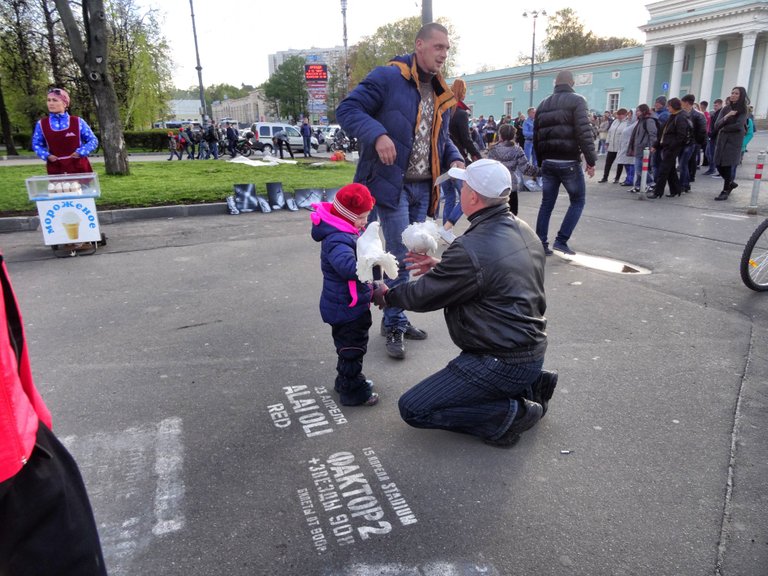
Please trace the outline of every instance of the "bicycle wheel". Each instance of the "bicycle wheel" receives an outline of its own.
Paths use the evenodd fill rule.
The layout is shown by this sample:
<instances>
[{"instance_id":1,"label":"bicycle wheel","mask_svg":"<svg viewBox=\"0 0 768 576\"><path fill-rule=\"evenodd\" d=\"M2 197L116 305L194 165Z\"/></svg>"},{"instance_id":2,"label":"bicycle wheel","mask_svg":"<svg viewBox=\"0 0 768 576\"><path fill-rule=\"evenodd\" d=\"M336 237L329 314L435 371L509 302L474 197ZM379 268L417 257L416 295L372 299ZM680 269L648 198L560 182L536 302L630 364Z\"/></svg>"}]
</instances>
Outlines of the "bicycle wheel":
<instances>
[{"instance_id":1,"label":"bicycle wheel","mask_svg":"<svg viewBox=\"0 0 768 576\"><path fill-rule=\"evenodd\" d=\"M768 219L765 219L752 234L745 247L741 258L740 267L740 271L743 282L749 288L756 291L768 291Z\"/></svg>"}]
</instances>

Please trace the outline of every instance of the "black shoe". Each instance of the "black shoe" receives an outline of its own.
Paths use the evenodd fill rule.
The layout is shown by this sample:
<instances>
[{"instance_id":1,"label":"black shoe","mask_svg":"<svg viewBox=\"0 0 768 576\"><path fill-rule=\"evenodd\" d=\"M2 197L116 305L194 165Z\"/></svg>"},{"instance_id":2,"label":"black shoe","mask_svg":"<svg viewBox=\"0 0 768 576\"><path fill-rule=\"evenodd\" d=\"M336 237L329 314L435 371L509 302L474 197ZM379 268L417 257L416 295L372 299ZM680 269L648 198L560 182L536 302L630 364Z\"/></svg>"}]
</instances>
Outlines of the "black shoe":
<instances>
[{"instance_id":1,"label":"black shoe","mask_svg":"<svg viewBox=\"0 0 768 576\"><path fill-rule=\"evenodd\" d=\"M598 180L598 183L606 183L607 181L608 180L604 178L600 180Z\"/></svg>"},{"instance_id":2,"label":"black shoe","mask_svg":"<svg viewBox=\"0 0 768 576\"><path fill-rule=\"evenodd\" d=\"M620 186L626 187L629 186L633 186L633 184L631 183L626 182L622 182L621 181Z\"/></svg>"},{"instance_id":3,"label":"black shoe","mask_svg":"<svg viewBox=\"0 0 768 576\"><path fill-rule=\"evenodd\" d=\"M428 335L426 331L419 329L414 326L409 322L406 326L404 337L411 340L423 340L427 339ZM385 326L383 317L380 326L380 334L386 337L389 331Z\"/></svg>"},{"instance_id":4,"label":"black shoe","mask_svg":"<svg viewBox=\"0 0 768 576\"><path fill-rule=\"evenodd\" d=\"M557 371L552 371L542 370L538 379L532 388L532 401L541 405L543 410L542 417L546 414L548 407L548 402L552 397L558 382L558 375Z\"/></svg>"},{"instance_id":5,"label":"black shoe","mask_svg":"<svg viewBox=\"0 0 768 576\"><path fill-rule=\"evenodd\" d=\"M729 192L738 187L738 183L732 181L728 188L728 190Z\"/></svg>"},{"instance_id":6,"label":"black shoe","mask_svg":"<svg viewBox=\"0 0 768 576\"><path fill-rule=\"evenodd\" d=\"M545 255L545 256L549 256L553 255L553 251L546 246L543 247Z\"/></svg>"},{"instance_id":7,"label":"black shoe","mask_svg":"<svg viewBox=\"0 0 768 576\"><path fill-rule=\"evenodd\" d=\"M576 252L569 248L567 244L565 243L555 242L553 245L553 249L564 253L568 255L576 255Z\"/></svg>"},{"instance_id":8,"label":"black shoe","mask_svg":"<svg viewBox=\"0 0 768 576\"><path fill-rule=\"evenodd\" d=\"M404 359L406 354L405 355L404 333L397 329L389 330L386 336L386 349L389 356L398 359Z\"/></svg>"},{"instance_id":9,"label":"black shoe","mask_svg":"<svg viewBox=\"0 0 768 576\"><path fill-rule=\"evenodd\" d=\"M714 200L719 201L727 200L729 196L729 193L725 191L722 191L719 196L715 197Z\"/></svg>"},{"instance_id":10,"label":"black shoe","mask_svg":"<svg viewBox=\"0 0 768 576\"><path fill-rule=\"evenodd\" d=\"M614 185L615 184L617 184L620 182L618 181L620 180L617 179L613 180Z\"/></svg>"},{"instance_id":11,"label":"black shoe","mask_svg":"<svg viewBox=\"0 0 768 576\"><path fill-rule=\"evenodd\" d=\"M411 340L423 340L427 339L428 335L426 331L420 329L415 327L409 322L406 327L404 335L405 338Z\"/></svg>"},{"instance_id":12,"label":"black shoe","mask_svg":"<svg viewBox=\"0 0 768 576\"><path fill-rule=\"evenodd\" d=\"M525 399L519 399L518 415L504 434L499 438L495 440L485 439L485 443L492 446L507 448L514 446L520 438L520 435L534 426L543 417L543 409L541 405L535 402Z\"/></svg>"}]
</instances>

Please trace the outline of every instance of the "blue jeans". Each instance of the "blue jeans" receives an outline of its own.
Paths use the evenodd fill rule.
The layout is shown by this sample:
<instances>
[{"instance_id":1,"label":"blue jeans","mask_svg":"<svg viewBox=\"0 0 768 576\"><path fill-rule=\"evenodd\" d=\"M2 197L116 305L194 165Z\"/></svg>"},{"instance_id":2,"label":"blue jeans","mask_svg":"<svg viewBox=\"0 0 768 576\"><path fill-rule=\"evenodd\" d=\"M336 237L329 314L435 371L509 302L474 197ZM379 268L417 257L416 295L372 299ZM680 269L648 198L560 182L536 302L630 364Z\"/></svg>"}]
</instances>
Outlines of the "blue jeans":
<instances>
[{"instance_id":1,"label":"blue jeans","mask_svg":"<svg viewBox=\"0 0 768 576\"><path fill-rule=\"evenodd\" d=\"M534 147L533 149L533 141L530 139L525 139L524 144L524 152L527 159L532 165L537 165L537 160Z\"/></svg>"},{"instance_id":2,"label":"blue jeans","mask_svg":"<svg viewBox=\"0 0 768 576\"><path fill-rule=\"evenodd\" d=\"M628 184L629 184L633 183L634 179L634 163L630 164L625 164L626 176L624 182Z\"/></svg>"},{"instance_id":3,"label":"blue jeans","mask_svg":"<svg viewBox=\"0 0 768 576\"><path fill-rule=\"evenodd\" d=\"M715 174L716 170L714 164L714 153L716 138L708 138L705 150L705 155L707 159L708 163L707 170L703 173L708 174Z\"/></svg>"},{"instance_id":4,"label":"blue jeans","mask_svg":"<svg viewBox=\"0 0 768 576\"><path fill-rule=\"evenodd\" d=\"M570 204L554 243L564 244L569 240L579 220L585 204L586 189L584 175L580 162L576 161L558 162L546 160L542 163L541 172L543 184L542 200L536 223L536 233L545 248L548 247L548 232L550 218L555 205L561 183L565 188L570 200Z\"/></svg>"},{"instance_id":5,"label":"blue jeans","mask_svg":"<svg viewBox=\"0 0 768 576\"><path fill-rule=\"evenodd\" d=\"M388 208L383 206L376 206L370 217L374 219L378 217L384 237L385 249L396 257L399 264L399 273L396 280L386 280L386 284L391 288L408 281L410 272L405 269L404 259L407 251L402 241L402 233L409 224L417 222L424 222L426 218L432 184L431 179L424 181L405 183L401 192L399 206L395 209ZM386 307L383 314L385 328L390 329L398 328L404 332L409 321L401 308Z\"/></svg>"},{"instance_id":6,"label":"blue jeans","mask_svg":"<svg viewBox=\"0 0 768 576\"><path fill-rule=\"evenodd\" d=\"M442 221L445 224L458 201L459 191L454 180L450 179L442 184L441 187L442 195L444 199Z\"/></svg>"},{"instance_id":7,"label":"blue jeans","mask_svg":"<svg viewBox=\"0 0 768 576\"><path fill-rule=\"evenodd\" d=\"M442 221L444 225L449 220L454 226L463 213L460 201L460 193L461 183L451 179L442 184L442 189L445 201L444 201Z\"/></svg>"},{"instance_id":8,"label":"blue jeans","mask_svg":"<svg viewBox=\"0 0 768 576\"><path fill-rule=\"evenodd\" d=\"M482 438L496 440L505 433L515 418L519 407L518 398L531 397L531 388L541 374L544 359L509 362L491 355L480 355L462 352L458 357L449 362L447 366L410 389L399 400L400 415L406 423L417 428L434 428L469 434Z\"/></svg>"},{"instance_id":9,"label":"blue jeans","mask_svg":"<svg viewBox=\"0 0 768 576\"><path fill-rule=\"evenodd\" d=\"M679 177L681 187L684 189L690 188L690 176L689 164L691 157L694 152L695 144L690 144L683 147L678 157Z\"/></svg>"}]
</instances>

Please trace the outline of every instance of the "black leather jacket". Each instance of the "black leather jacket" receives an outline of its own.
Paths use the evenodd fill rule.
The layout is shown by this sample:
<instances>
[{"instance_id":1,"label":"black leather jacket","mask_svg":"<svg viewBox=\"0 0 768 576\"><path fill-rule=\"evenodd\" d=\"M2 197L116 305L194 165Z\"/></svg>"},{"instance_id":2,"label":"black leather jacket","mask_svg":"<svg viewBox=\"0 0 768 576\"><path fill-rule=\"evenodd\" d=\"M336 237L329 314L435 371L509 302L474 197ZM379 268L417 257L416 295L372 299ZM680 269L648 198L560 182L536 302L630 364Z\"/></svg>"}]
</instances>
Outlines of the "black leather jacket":
<instances>
[{"instance_id":1,"label":"black leather jacket","mask_svg":"<svg viewBox=\"0 0 768 576\"><path fill-rule=\"evenodd\" d=\"M545 257L541 242L527 224L510 213L508 204L483 209L470 216L470 227L446 249L440 262L429 272L417 280L393 287L385 296L388 305L421 312L443 309L451 339L462 351L508 358L542 359L546 348L546 333L544 277Z\"/></svg>"},{"instance_id":2,"label":"black leather jacket","mask_svg":"<svg viewBox=\"0 0 768 576\"><path fill-rule=\"evenodd\" d=\"M597 161L592 127L589 118L586 98L575 93L572 87L567 84L557 84L554 89L554 93L543 101L536 110L534 122L534 146L539 166L547 159L580 161L582 153L588 166L594 166Z\"/></svg>"}]
</instances>

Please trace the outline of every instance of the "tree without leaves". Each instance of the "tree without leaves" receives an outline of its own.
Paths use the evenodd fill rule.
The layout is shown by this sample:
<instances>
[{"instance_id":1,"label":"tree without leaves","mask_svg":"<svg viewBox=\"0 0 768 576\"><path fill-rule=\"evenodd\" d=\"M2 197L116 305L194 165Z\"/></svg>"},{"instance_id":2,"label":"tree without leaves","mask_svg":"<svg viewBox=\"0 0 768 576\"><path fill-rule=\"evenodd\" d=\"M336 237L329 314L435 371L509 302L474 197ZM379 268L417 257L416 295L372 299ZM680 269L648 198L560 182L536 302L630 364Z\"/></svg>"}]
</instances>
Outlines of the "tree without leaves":
<instances>
[{"instance_id":1,"label":"tree without leaves","mask_svg":"<svg viewBox=\"0 0 768 576\"><path fill-rule=\"evenodd\" d=\"M67 0L54 0L67 35L73 56L86 79L94 101L99 122L100 140L104 150L105 169L107 174L129 175L129 167L118 103L108 65L108 37L107 22L103 0L82 0L83 34L71 10Z\"/></svg>"}]
</instances>

